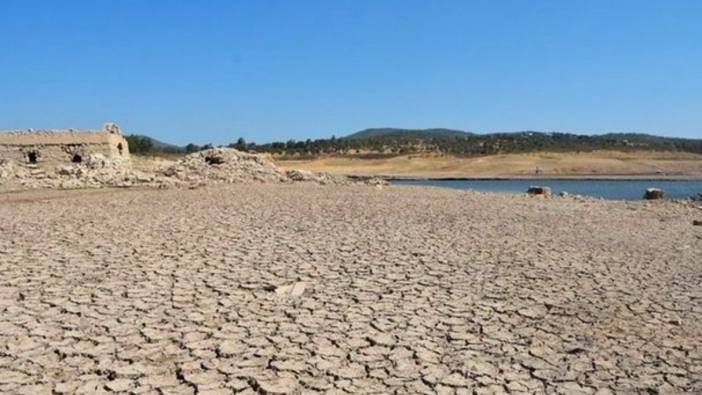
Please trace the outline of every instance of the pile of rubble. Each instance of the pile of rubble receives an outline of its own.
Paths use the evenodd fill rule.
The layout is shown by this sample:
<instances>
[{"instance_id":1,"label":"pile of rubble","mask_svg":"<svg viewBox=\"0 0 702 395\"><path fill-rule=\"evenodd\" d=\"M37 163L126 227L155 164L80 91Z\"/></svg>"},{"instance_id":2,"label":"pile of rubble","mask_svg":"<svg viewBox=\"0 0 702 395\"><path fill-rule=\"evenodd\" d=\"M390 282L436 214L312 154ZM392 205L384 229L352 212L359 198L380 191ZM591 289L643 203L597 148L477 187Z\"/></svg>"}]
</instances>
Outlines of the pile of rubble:
<instances>
[{"instance_id":1,"label":"pile of rubble","mask_svg":"<svg viewBox=\"0 0 702 395\"><path fill-rule=\"evenodd\" d=\"M188 184L199 183L240 183L257 181L258 182L287 182L287 176L271 162L261 155L251 154L228 148L215 148L197 152L186 156L158 173L163 176L175 179L179 182Z\"/></svg>"},{"instance_id":2,"label":"pile of rubble","mask_svg":"<svg viewBox=\"0 0 702 395\"><path fill-rule=\"evenodd\" d=\"M6 184L24 189L38 189L49 188L66 189L143 186L161 188L175 187L192 188L211 184L264 182L269 183L313 182L321 184L330 184L341 185L359 183L378 185L386 182L379 179L354 179L342 176L296 170L284 172L270 160L262 155L246 153L230 148L213 148L188 155L174 163L149 172L134 170L127 161L116 159L107 159L99 154L91 155L81 163L61 166L54 169L47 169L35 166L13 164L10 160L0 162L0 185Z\"/></svg>"},{"instance_id":3,"label":"pile of rubble","mask_svg":"<svg viewBox=\"0 0 702 395\"><path fill-rule=\"evenodd\" d=\"M285 172L280 169L265 155L242 152L231 148L214 148L190 154L175 163L157 172L162 176L174 180L178 186L185 184L189 186L223 183L236 183L259 182L275 183L312 182L324 185L330 184L341 185L360 183L372 185L385 184L385 181L375 178L352 178L324 173L319 173L301 170L290 170Z\"/></svg>"}]
</instances>

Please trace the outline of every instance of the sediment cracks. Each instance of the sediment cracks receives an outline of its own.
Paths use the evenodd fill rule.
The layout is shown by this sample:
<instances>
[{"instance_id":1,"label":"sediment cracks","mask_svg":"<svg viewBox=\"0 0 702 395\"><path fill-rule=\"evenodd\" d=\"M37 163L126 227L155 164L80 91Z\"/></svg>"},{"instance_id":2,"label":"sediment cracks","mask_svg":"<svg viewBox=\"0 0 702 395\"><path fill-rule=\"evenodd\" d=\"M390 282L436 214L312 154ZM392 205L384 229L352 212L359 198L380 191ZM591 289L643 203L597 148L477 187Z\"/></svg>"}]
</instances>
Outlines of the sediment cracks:
<instances>
[{"instance_id":1,"label":"sediment cracks","mask_svg":"<svg viewBox=\"0 0 702 395\"><path fill-rule=\"evenodd\" d=\"M0 196L0 393L272 393L575 393L702 393L702 228L690 226L701 210L689 204L604 202L471 193L424 188L302 185L236 185L181 191L36 192Z\"/></svg>"}]
</instances>

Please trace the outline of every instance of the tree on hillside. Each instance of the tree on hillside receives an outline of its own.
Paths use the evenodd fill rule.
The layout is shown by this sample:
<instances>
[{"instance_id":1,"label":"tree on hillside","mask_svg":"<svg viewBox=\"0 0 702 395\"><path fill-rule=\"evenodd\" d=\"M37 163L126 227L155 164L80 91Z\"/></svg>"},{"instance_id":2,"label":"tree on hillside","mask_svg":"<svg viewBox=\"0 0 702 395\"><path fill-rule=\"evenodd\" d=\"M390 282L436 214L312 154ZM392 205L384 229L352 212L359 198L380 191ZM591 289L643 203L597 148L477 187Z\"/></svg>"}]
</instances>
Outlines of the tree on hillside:
<instances>
[{"instance_id":1,"label":"tree on hillside","mask_svg":"<svg viewBox=\"0 0 702 395\"><path fill-rule=\"evenodd\" d=\"M142 136L130 135L125 137L128 143L130 152L137 154L141 154L153 152L154 147L153 142L150 138Z\"/></svg>"},{"instance_id":2,"label":"tree on hillside","mask_svg":"<svg viewBox=\"0 0 702 395\"><path fill-rule=\"evenodd\" d=\"M236 142L228 145L229 148L234 148L238 150L243 151L247 150L248 146L246 141L243 137L239 137Z\"/></svg>"},{"instance_id":3,"label":"tree on hillside","mask_svg":"<svg viewBox=\"0 0 702 395\"><path fill-rule=\"evenodd\" d=\"M191 153L199 151L201 148L201 147L193 143L190 143L186 145L185 148L186 153Z\"/></svg>"}]
</instances>

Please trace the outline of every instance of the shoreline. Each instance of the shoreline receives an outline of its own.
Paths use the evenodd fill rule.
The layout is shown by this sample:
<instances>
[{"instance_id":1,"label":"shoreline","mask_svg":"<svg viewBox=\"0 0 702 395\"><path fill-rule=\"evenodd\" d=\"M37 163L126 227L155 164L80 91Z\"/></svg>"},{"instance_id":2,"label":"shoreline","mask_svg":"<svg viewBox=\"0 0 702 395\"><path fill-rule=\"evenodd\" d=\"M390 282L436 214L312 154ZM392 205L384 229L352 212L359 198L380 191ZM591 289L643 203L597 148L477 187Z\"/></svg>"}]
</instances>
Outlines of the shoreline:
<instances>
[{"instance_id":1,"label":"shoreline","mask_svg":"<svg viewBox=\"0 0 702 395\"><path fill-rule=\"evenodd\" d=\"M276 160L277 165L284 169L296 169L337 174L365 176L376 176L388 179L412 179L431 180L444 179L465 180L488 179L538 179L617 180L621 179L644 180L702 180L702 155L678 155L668 152L639 152L597 151L585 153L565 153L539 152L528 154L510 154L473 157L440 156L426 155L421 156L407 155L384 159L357 159L342 157L325 157L303 160Z\"/></svg>"},{"instance_id":2,"label":"shoreline","mask_svg":"<svg viewBox=\"0 0 702 395\"><path fill-rule=\"evenodd\" d=\"M662 188L666 195L665 200L688 200L699 201L702 197L702 179L663 179L641 178L637 179L617 178L489 178L459 178L455 177L437 178L413 178L405 177L384 179L392 186L420 186L464 190L472 190L491 193L524 194L528 190L527 186L547 186L556 191L564 191L575 196L582 196L598 199L621 201L635 201L644 200L644 191L648 188Z\"/></svg>"},{"instance_id":3,"label":"shoreline","mask_svg":"<svg viewBox=\"0 0 702 395\"><path fill-rule=\"evenodd\" d=\"M559 181L661 181L676 181L695 182L702 181L702 176L680 176L658 177L626 175L615 175L593 176L588 175L578 176L555 176L551 177L547 176L542 177L528 176L497 176L457 177L451 176L445 177L399 176L395 176L377 175L376 177L389 181L519 181L536 180ZM349 175L349 177L358 177L363 178L368 176Z\"/></svg>"}]
</instances>

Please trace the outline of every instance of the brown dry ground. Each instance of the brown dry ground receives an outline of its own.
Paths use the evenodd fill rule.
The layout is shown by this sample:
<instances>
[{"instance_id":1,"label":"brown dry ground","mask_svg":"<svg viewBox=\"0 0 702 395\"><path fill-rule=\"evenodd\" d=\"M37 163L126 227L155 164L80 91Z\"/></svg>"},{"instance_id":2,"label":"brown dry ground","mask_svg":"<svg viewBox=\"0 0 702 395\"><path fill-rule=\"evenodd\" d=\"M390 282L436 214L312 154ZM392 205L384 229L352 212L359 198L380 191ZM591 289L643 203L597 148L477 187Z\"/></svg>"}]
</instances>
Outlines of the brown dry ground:
<instances>
[{"instance_id":1,"label":"brown dry ground","mask_svg":"<svg viewBox=\"0 0 702 395\"><path fill-rule=\"evenodd\" d=\"M668 152L633 152L597 151L578 153L540 153L497 155L481 157L465 158L433 154L400 156L387 159L354 159L346 157L327 157L311 160L279 160L276 164L285 169L300 169L341 174L398 176L405 177L534 177L536 167L543 171L538 177L662 177L702 178L702 155Z\"/></svg>"},{"instance_id":2,"label":"brown dry ground","mask_svg":"<svg viewBox=\"0 0 702 395\"><path fill-rule=\"evenodd\" d=\"M352 393L531 394L663 394L702 393L702 227L691 225L702 213L693 203L581 201L565 198L539 198L414 187L320 186L302 183L291 185L236 185L187 190L38 191L0 195L0 393L48 394L53 393L213 394Z\"/></svg>"}]
</instances>

